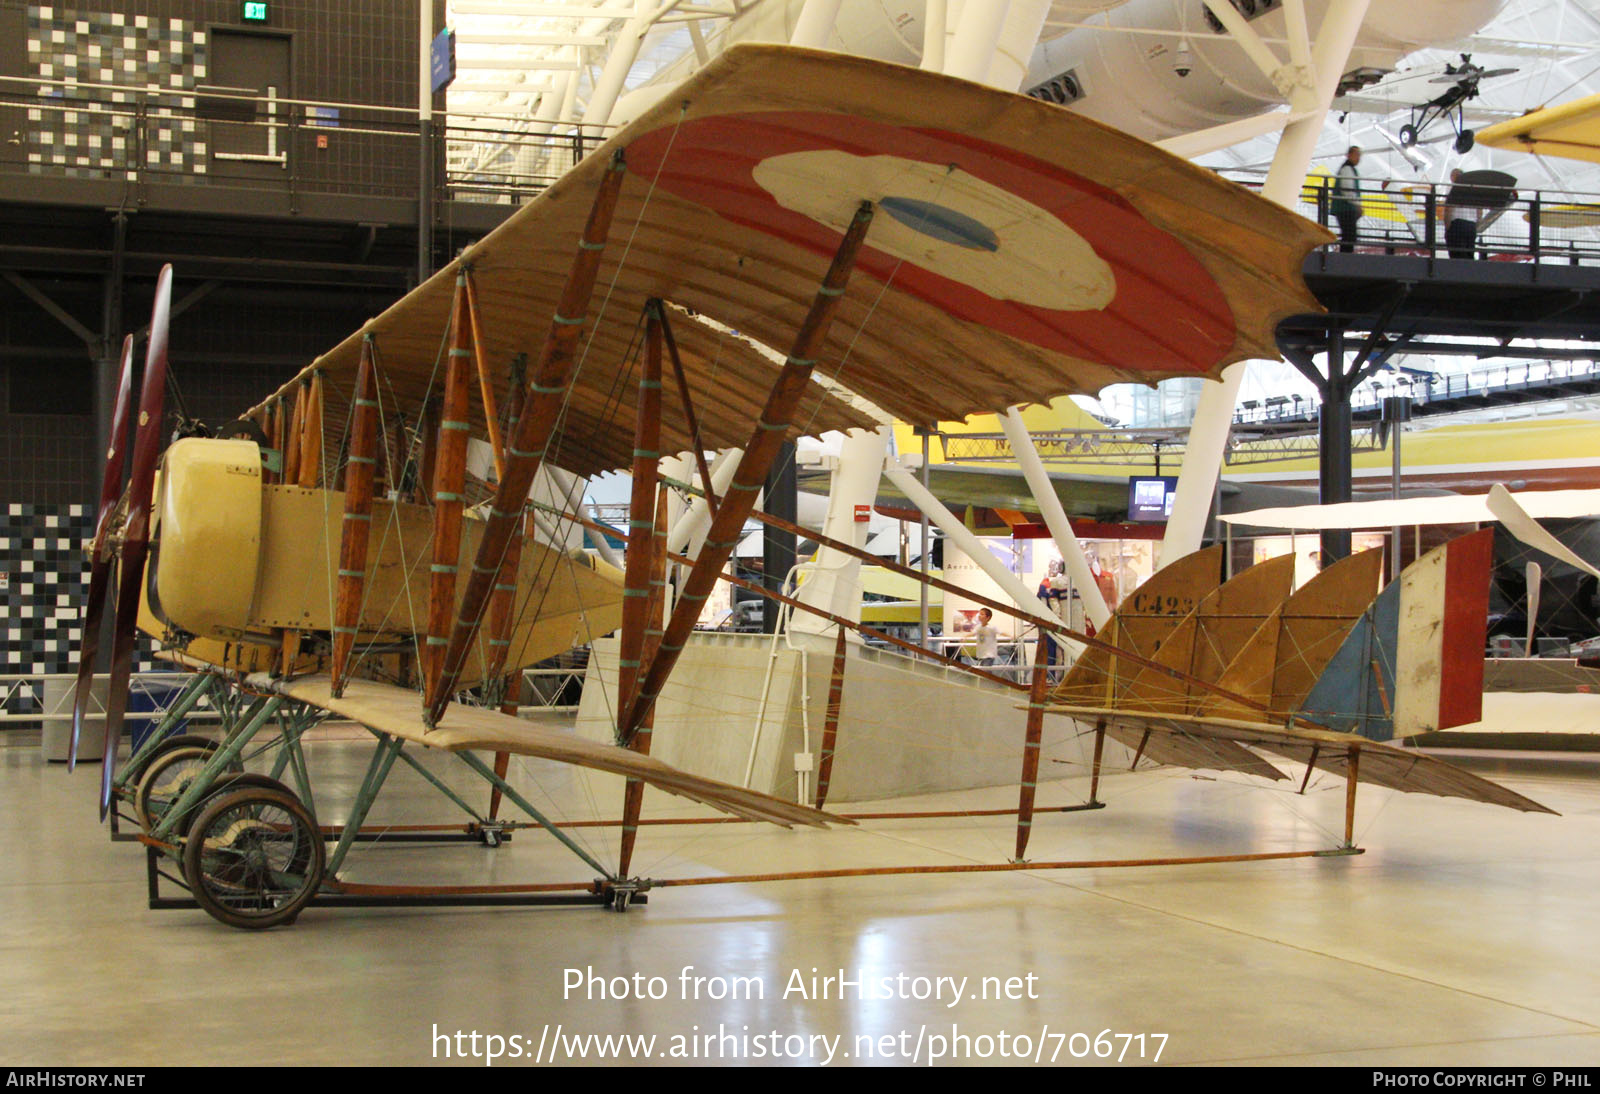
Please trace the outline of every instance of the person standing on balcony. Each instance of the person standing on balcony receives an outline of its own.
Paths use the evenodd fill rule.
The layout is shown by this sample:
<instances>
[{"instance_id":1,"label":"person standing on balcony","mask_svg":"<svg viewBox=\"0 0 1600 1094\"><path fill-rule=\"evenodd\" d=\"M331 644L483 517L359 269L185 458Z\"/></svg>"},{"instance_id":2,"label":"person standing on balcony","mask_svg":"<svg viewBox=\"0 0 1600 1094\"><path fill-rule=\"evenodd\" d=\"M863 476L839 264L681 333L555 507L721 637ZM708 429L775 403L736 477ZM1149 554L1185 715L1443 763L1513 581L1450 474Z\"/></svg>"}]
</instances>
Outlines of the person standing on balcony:
<instances>
[{"instance_id":1,"label":"person standing on balcony","mask_svg":"<svg viewBox=\"0 0 1600 1094\"><path fill-rule=\"evenodd\" d=\"M1339 225L1340 235L1340 252L1353 252L1360 220L1362 216L1361 193L1361 184L1358 166L1362 157L1362 150L1357 146L1350 146L1344 161L1337 170L1332 196L1331 210Z\"/></svg>"},{"instance_id":2,"label":"person standing on balcony","mask_svg":"<svg viewBox=\"0 0 1600 1094\"><path fill-rule=\"evenodd\" d=\"M1482 208L1464 203L1454 202L1445 206L1446 242L1450 258L1474 259ZM1452 196L1463 173L1459 167L1451 171Z\"/></svg>"},{"instance_id":3,"label":"person standing on balcony","mask_svg":"<svg viewBox=\"0 0 1600 1094\"><path fill-rule=\"evenodd\" d=\"M1354 251L1359 223L1363 215L1362 186L1358 166L1362 158L1361 147L1352 145L1347 151L1346 158L1337 170L1332 195L1331 210L1338 222L1340 230L1340 251L1348 253ZM1386 179L1380 186L1385 190L1389 184Z\"/></svg>"}]
</instances>

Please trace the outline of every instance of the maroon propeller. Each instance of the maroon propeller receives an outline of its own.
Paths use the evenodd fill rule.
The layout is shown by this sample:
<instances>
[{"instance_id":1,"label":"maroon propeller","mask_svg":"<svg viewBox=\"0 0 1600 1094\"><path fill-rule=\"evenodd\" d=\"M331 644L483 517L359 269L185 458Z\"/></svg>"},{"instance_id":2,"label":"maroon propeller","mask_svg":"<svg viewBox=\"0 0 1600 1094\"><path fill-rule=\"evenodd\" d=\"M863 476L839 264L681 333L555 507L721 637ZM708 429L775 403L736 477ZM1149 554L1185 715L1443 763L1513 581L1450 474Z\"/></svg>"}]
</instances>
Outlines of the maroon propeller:
<instances>
[{"instance_id":1,"label":"maroon propeller","mask_svg":"<svg viewBox=\"0 0 1600 1094\"><path fill-rule=\"evenodd\" d=\"M113 552L110 540L115 511L122 492L122 478L125 461L133 360L133 337L129 334L123 342L121 363L94 537L91 549L91 571L86 609L83 616L68 763L68 771L75 770L83 721L89 703L105 602L113 565Z\"/></svg>"},{"instance_id":2,"label":"maroon propeller","mask_svg":"<svg viewBox=\"0 0 1600 1094\"><path fill-rule=\"evenodd\" d=\"M100 816L103 821L109 809L116 756L126 713L132 664L137 638L136 626L149 541L153 483L162 442L171 302L172 267L166 264L159 273L153 307L133 448L126 514L123 529L117 601L106 711L106 738L100 800Z\"/></svg>"}]
</instances>

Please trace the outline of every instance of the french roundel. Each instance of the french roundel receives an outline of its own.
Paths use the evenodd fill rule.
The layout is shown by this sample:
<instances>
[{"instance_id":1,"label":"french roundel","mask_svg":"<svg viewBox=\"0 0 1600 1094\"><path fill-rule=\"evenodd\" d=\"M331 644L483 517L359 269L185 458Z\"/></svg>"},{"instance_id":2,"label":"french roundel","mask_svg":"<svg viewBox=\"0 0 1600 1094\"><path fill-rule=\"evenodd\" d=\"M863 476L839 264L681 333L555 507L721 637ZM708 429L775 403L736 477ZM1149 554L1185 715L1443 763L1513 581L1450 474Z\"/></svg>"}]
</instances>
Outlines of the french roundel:
<instances>
[{"instance_id":1,"label":"french roundel","mask_svg":"<svg viewBox=\"0 0 1600 1094\"><path fill-rule=\"evenodd\" d=\"M864 271L959 318L1050 350L1132 372L1201 372L1210 369L1234 345L1235 323L1220 286L1176 237L1152 224L1119 194L1090 180L1011 148L941 130L904 128L819 112L770 112L705 117L648 133L627 148L629 170L680 197L707 206L725 218L830 257L859 203L871 200L878 209L857 265Z\"/></svg>"}]
</instances>

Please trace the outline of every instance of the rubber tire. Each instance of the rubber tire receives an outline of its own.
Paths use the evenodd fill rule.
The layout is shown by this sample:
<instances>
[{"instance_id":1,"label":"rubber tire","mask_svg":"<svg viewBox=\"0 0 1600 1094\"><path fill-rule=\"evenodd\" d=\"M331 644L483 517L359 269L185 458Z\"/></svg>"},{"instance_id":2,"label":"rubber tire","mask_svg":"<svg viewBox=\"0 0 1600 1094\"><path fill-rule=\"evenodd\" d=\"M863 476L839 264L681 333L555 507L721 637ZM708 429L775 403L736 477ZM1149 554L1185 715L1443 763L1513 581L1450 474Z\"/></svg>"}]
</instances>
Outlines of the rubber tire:
<instances>
[{"instance_id":1,"label":"rubber tire","mask_svg":"<svg viewBox=\"0 0 1600 1094\"><path fill-rule=\"evenodd\" d=\"M1418 138L1418 133L1415 126L1408 124L1401 127L1398 134L1399 143L1404 147L1412 147L1416 145Z\"/></svg>"},{"instance_id":2,"label":"rubber tire","mask_svg":"<svg viewBox=\"0 0 1600 1094\"><path fill-rule=\"evenodd\" d=\"M218 922L240 929L261 930L293 922L319 890L326 864L326 846L313 818L292 793L262 787L244 787L211 798L195 819L183 853L184 876L197 903ZM220 902L213 895L204 875L204 863L207 847L206 834L214 824L229 814L252 805L269 805L278 807L290 814L299 831L301 850L295 857L303 876L301 885L287 901L266 911L247 914ZM248 833L248 828L237 815L224 826L236 839Z\"/></svg>"},{"instance_id":3,"label":"rubber tire","mask_svg":"<svg viewBox=\"0 0 1600 1094\"><path fill-rule=\"evenodd\" d=\"M146 767L132 800L135 819L143 831L148 833L155 827L156 819L151 814L150 799L158 780L166 773L168 768L183 763L199 760L203 762L216 751L214 743L211 747L180 747L171 749L153 758ZM242 770L242 765L236 762L229 771L235 775Z\"/></svg>"},{"instance_id":4,"label":"rubber tire","mask_svg":"<svg viewBox=\"0 0 1600 1094\"><path fill-rule=\"evenodd\" d=\"M248 787L275 790L294 796L293 792L286 784L265 774L245 771L225 773L219 777L213 787L190 812L188 816L179 820L171 835L173 839L186 838L194 820L202 813L207 805L221 795L230 791Z\"/></svg>"},{"instance_id":5,"label":"rubber tire","mask_svg":"<svg viewBox=\"0 0 1600 1094\"><path fill-rule=\"evenodd\" d=\"M1470 129L1462 129L1453 143L1454 150L1459 154L1464 155L1471 151L1475 144L1475 132Z\"/></svg>"},{"instance_id":6,"label":"rubber tire","mask_svg":"<svg viewBox=\"0 0 1600 1094\"><path fill-rule=\"evenodd\" d=\"M219 746L219 742L212 738L196 734L185 733L173 736L161 742L146 760L135 768L125 768L125 785L132 786L136 790L145 770L165 753L180 748L208 748L213 750Z\"/></svg>"}]
</instances>

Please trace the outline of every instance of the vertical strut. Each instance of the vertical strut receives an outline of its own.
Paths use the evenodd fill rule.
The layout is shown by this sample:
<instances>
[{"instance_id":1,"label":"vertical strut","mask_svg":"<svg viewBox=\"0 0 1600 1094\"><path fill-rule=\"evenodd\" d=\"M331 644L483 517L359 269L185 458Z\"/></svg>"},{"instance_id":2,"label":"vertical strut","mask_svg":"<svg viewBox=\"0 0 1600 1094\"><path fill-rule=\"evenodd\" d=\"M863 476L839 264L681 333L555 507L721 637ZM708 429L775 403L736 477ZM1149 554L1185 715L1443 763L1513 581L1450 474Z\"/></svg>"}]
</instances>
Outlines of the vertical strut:
<instances>
[{"instance_id":1,"label":"vertical strut","mask_svg":"<svg viewBox=\"0 0 1600 1094\"><path fill-rule=\"evenodd\" d=\"M1037 643L1030 690L1019 790L1018 818L1014 861L1023 861L1031 832L1039 766L1044 710L1049 686L1050 648L1048 637L1041 631Z\"/></svg>"},{"instance_id":2,"label":"vertical strut","mask_svg":"<svg viewBox=\"0 0 1600 1094\"><path fill-rule=\"evenodd\" d=\"M489 512L473 566L442 661L446 669L429 705L428 718L436 724L447 704L485 610L494 579L556 425L572 379L576 353L625 172L625 165L619 152L601 182L539 360L529 383L526 400L506 449L506 465Z\"/></svg>"},{"instance_id":3,"label":"vertical strut","mask_svg":"<svg viewBox=\"0 0 1600 1094\"><path fill-rule=\"evenodd\" d=\"M655 523L649 541L650 566L649 571L650 596L647 601L644 638L642 652L645 663L653 656L660 643L666 599L667 488L660 486L655 501ZM640 779L628 778L625 788L618 875L625 878L631 865L645 785ZM629 747L643 755L650 752L654 715L652 710L640 726Z\"/></svg>"},{"instance_id":4,"label":"vertical strut","mask_svg":"<svg viewBox=\"0 0 1600 1094\"><path fill-rule=\"evenodd\" d=\"M425 704L429 725L437 723L433 711L443 709L437 698L442 687L454 685L444 680L444 653L454 608L465 505L464 495L469 419L470 382L473 365L473 334L467 303L467 275L465 270L458 272L451 327L451 342L440 407L433 486L433 544L424 671Z\"/></svg>"},{"instance_id":5,"label":"vertical strut","mask_svg":"<svg viewBox=\"0 0 1600 1094\"><path fill-rule=\"evenodd\" d=\"M1098 800L1098 791L1102 767L1103 752L1106 733L1106 719L1102 717L1097 720L1095 731L1095 739L1092 764L1089 803L1094 805Z\"/></svg>"},{"instance_id":6,"label":"vertical strut","mask_svg":"<svg viewBox=\"0 0 1600 1094\"><path fill-rule=\"evenodd\" d=\"M1349 746L1347 753L1347 781L1345 811L1344 848L1354 848L1353 838L1360 751L1358 746Z\"/></svg>"},{"instance_id":7,"label":"vertical strut","mask_svg":"<svg viewBox=\"0 0 1600 1094\"><path fill-rule=\"evenodd\" d=\"M299 437L300 447L297 480L298 485L304 488L315 488L319 486L322 466L324 384L322 371L318 369L313 371L309 386L305 389L306 399L306 408L302 417Z\"/></svg>"},{"instance_id":8,"label":"vertical strut","mask_svg":"<svg viewBox=\"0 0 1600 1094\"><path fill-rule=\"evenodd\" d=\"M832 661L823 735L821 745L816 788L816 808L820 810L825 806L830 787L832 770L842 703L843 683L847 651L846 627L840 626L837 630L836 642Z\"/></svg>"},{"instance_id":9,"label":"vertical strut","mask_svg":"<svg viewBox=\"0 0 1600 1094\"><path fill-rule=\"evenodd\" d=\"M488 437L497 479L504 473L504 458L495 395L484 354L484 344L475 283L470 270L464 270L467 303L474 355L473 359L479 386Z\"/></svg>"},{"instance_id":10,"label":"vertical strut","mask_svg":"<svg viewBox=\"0 0 1600 1094\"><path fill-rule=\"evenodd\" d=\"M792 350L774 384L730 486L707 535L706 541L686 579L660 645L647 670L636 698L620 726L623 744L630 740L666 682L723 567L741 537L743 524L789 431L794 415L810 381L816 357L825 340L874 213L872 205L864 201L854 216L797 336Z\"/></svg>"},{"instance_id":11,"label":"vertical strut","mask_svg":"<svg viewBox=\"0 0 1600 1094\"><path fill-rule=\"evenodd\" d=\"M652 538L656 522L655 507L660 458L662 334L658 302L653 300L646 304L646 332L644 362L639 382L633 456L629 522L630 546L625 559L623 608L619 644L618 713L626 712L635 700L640 679L651 592Z\"/></svg>"},{"instance_id":12,"label":"vertical strut","mask_svg":"<svg viewBox=\"0 0 1600 1094\"><path fill-rule=\"evenodd\" d=\"M331 683L332 693L336 698L343 694L364 596L375 476L379 411L373 336L369 333L363 337L357 377L345 479L345 502L341 533L338 580L333 629Z\"/></svg>"}]
</instances>

